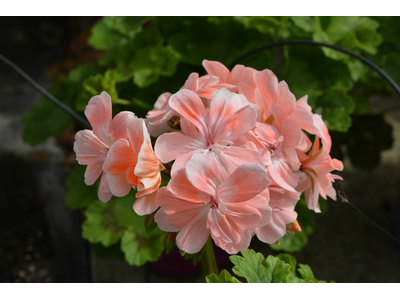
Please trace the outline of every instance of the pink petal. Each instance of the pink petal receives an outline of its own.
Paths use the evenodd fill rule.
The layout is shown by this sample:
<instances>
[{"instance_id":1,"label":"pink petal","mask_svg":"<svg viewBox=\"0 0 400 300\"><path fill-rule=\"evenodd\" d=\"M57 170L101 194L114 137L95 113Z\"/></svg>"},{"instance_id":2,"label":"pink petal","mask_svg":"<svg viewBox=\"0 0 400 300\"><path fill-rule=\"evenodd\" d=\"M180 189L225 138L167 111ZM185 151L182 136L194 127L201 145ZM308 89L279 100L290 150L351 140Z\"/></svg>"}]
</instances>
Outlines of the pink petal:
<instances>
[{"instance_id":1,"label":"pink petal","mask_svg":"<svg viewBox=\"0 0 400 300\"><path fill-rule=\"evenodd\" d=\"M272 217L272 208L268 205L269 197L269 190L268 188L263 191L263 192L251 199L245 202L245 204L255 208L260 212L261 218L258 224L257 223L257 227L259 227L267 225L270 221Z\"/></svg>"},{"instance_id":2,"label":"pink petal","mask_svg":"<svg viewBox=\"0 0 400 300\"><path fill-rule=\"evenodd\" d=\"M216 167L211 158L204 154L195 153L186 165L186 176L193 186L215 198L216 196L216 191L221 184L221 178L219 173Z\"/></svg>"},{"instance_id":3,"label":"pink petal","mask_svg":"<svg viewBox=\"0 0 400 300\"><path fill-rule=\"evenodd\" d=\"M98 196L101 201L106 202L110 200L112 196L108 182L106 177L106 173L104 171L101 177L98 193Z\"/></svg>"},{"instance_id":4,"label":"pink petal","mask_svg":"<svg viewBox=\"0 0 400 300\"><path fill-rule=\"evenodd\" d=\"M219 206L221 212L228 216L231 221L235 223L238 228L245 230L254 230L257 226L261 219L261 214L258 209L254 207L246 204L251 200L239 203L224 203ZM257 195L254 201L257 202L259 201L265 204L265 199L262 197Z\"/></svg>"},{"instance_id":5,"label":"pink petal","mask_svg":"<svg viewBox=\"0 0 400 300\"><path fill-rule=\"evenodd\" d=\"M104 163L100 162L99 163L88 165L86 169L84 177L85 183L87 185L93 185L94 183L98 178L101 174L103 170L102 168L103 164Z\"/></svg>"},{"instance_id":6,"label":"pink petal","mask_svg":"<svg viewBox=\"0 0 400 300\"><path fill-rule=\"evenodd\" d=\"M184 89L171 96L169 103L170 107L172 108L183 117L197 127L200 132L205 136L207 132L207 125L206 127L207 119L207 113L201 100L197 94L192 91Z\"/></svg>"},{"instance_id":7,"label":"pink petal","mask_svg":"<svg viewBox=\"0 0 400 300\"><path fill-rule=\"evenodd\" d=\"M108 135L110 139L113 143L122 138L125 139L129 138L128 137L127 128L127 123L130 119L134 118L138 118L134 115L134 113L126 111L122 111L115 116L110 123L108 131Z\"/></svg>"},{"instance_id":8,"label":"pink petal","mask_svg":"<svg viewBox=\"0 0 400 300\"><path fill-rule=\"evenodd\" d=\"M173 197L185 200L194 203L199 203L208 204L210 201L210 195L199 189L193 186L187 178L185 168L177 170L168 184L166 193L169 197ZM167 203L161 207L169 207Z\"/></svg>"},{"instance_id":9,"label":"pink petal","mask_svg":"<svg viewBox=\"0 0 400 300\"><path fill-rule=\"evenodd\" d=\"M214 132L215 136L215 140L233 141L239 138L243 134L247 132L253 128L256 123L257 113L253 107L249 105L249 106L244 107L239 110L228 120Z\"/></svg>"},{"instance_id":10,"label":"pink petal","mask_svg":"<svg viewBox=\"0 0 400 300\"><path fill-rule=\"evenodd\" d=\"M232 243L234 239L236 242L240 241L240 236L237 231L235 231L229 223L225 214L223 214L217 209L212 209L208 215L207 226L210 230L213 238L216 243L220 239L224 242L221 244ZM225 247L220 247L223 248Z\"/></svg>"},{"instance_id":11,"label":"pink petal","mask_svg":"<svg viewBox=\"0 0 400 300\"><path fill-rule=\"evenodd\" d=\"M142 196L136 199L136 200L133 205L133 208L136 213L141 216L153 213L158 207L158 205L157 200L159 191L157 188L157 190L150 194Z\"/></svg>"},{"instance_id":12,"label":"pink petal","mask_svg":"<svg viewBox=\"0 0 400 300\"><path fill-rule=\"evenodd\" d=\"M176 242L178 247L189 254L193 254L198 252L202 249L206 242L209 236L209 231L207 228L207 222L208 208L202 210L188 223L180 230L177 236Z\"/></svg>"},{"instance_id":13,"label":"pink petal","mask_svg":"<svg viewBox=\"0 0 400 300\"><path fill-rule=\"evenodd\" d=\"M290 166L285 162L281 160L273 160L273 164L268 167L268 171L273 180L280 186L288 190L288 191L292 191L295 192L294 186L295 188L298 182L298 178L297 175L293 172Z\"/></svg>"},{"instance_id":14,"label":"pink petal","mask_svg":"<svg viewBox=\"0 0 400 300\"><path fill-rule=\"evenodd\" d=\"M220 82L229 83L231 83L230 76L230 71L222 64L220 62L214 61L203 60L202 64L203 66L206 70L208 74L216 76L220 79Z\"/></svg>"},{"instance_id":15,"label":"pink petal","mask_svg":"<svg viewBox=\"0 0 400 300\"><path fill-rule=\"evenodd\" d=\"M246 163L254 163L259 164L263 166L263 162L259 152L243 147L228 147L222 151L210 152L206 152L214 161L219 171L221 177L224 182L238 167Z\"/></svg>"},{"instance_id":16,"label":"pink petal","mask_svg":"<svg viewBox=\"0 0 400 300\"><path fill-rule=\"evenodd\" d=\"M293 111L290 115L290 119L292 119L298 123L302 129L312 134L316 134L318 131L314 124L312 113L305 111L307 110L297 108L293 110Z\"/></svg>"},{"instance_id":17,"label":"pink petal","mask_svg":"<svg viewBox=\"0 0 400 300\"><path fill-rule=\"evenodd\" d=\"M172 94L168 92L164 92L166 93L161 94L156 101L154 105L154 110L156 111L160 110L168 105L168 101L170 97Z\"/></svg>"},{"instance_id":18,"label":"pink petal","mask_svg":"<svg viewBox=\"0 0 400 300\"><path fill-rule=\"evenodd\" d=\"M258 164L254 164L246 163L246 164L239 166L220 187L218 191L218 195L221 202L226 203L239 203L251 199L261 192L266 189L270 182L267 177L267 175L263 167Z\"/></svg>"},{"instance_id":19,"label":"pink petal","mask_svg":"<svg viewBox=\"0 0 400 300\"><path fill-rule=\"evenodd\" d=\"M180 230L180 228L176 228L170 225L170 221L169 219L174 216L172 214L172 216L165 213L163 209L159 209L155 215L154 219L160 229L167 232L176 232Z\"/></svg>"},{"instance_id":20,"label":"pink petal","mask_svg":"<svg viewBox=\"0 0 400 300\"><path fill-rule=\"evenodd\" d=\"M253 75L256 71L255 69L241 65L236 65L232 70L231 75L233 84L246 83L244 84L253 85L255 88L255 84L253 79Z\"/></svg>"},{"instance_id":21,"label":"pink petal","mask_svg":"<svg viewBox=\"0 0 400 300\"><path fill-rule=\"evenodd\" d=\"M156 140L155 149L155 155L159 158L161 162L166 163L179 158L184 155L197 152L197 151L205 148L206 146L199 141L193 138L187 136L180 133L172 132L174 133L166 133L162 135Z\"/></svg>"},{"instance_id":22,"label":"pink petal","mask_svg":"<svg viewBox=\"0 0 400 300\"><path fill-rule=\"evenodd\" d=\"M254 82L256 83L257 87L263 96L266 104L268 104L263 107L268 107L272 104L275 104L275 100L277 96L278 83L278 79L272 71L265 69L266 70L255 72L253 75Z\"/></svg>"},{"instance_id":23,"label":"pink petal","mask_svg":"<svg viewBox=\"0 0 400 300\"><path fill-rule=\"evenodd\" d=\"M127 124L127 130L130 143L131 147L136 155L139 153L143 143L147 140L149 140L149 136L144 121L141 119L134 118L134 119L129 120Z\"/></svg>"},{"instance_id":24,"label":"pink petal","mask_svg":"<svg viewBox=\"0 0 400 300\"><path fill-rule=\"evenodd\" d=\"M276 105L282 108L284 112L289 111L295 108L296 106L296 100L295 96L291 93L287 84L285 81L281 81L278 85L277 92Z\"/></svg>"},{"instance_id":25,"label":"pink petal","mask_svg":"<svg viewBox=\"0 0 400 300\"><path fill-rule=\"evenodd\" d=\"M107 155L108 146L104 143L95 135L93 131L89 130L81 130L75 135L74 150L76 154L76 158L79 164L83 165L94 164L100 162L104 162Z\"/></svg>"},{"instance_id":26,"label":"pink petal","mask_svg":"<svg viewBox=\"0 0 400 300\"><path fill-rule=\"evenodd\" d=\"M85 114L93 128L93 130L100 139L102 141L109 146L111 146L112 142L109 138L107 133L112 117L112 104L110 96L106 92L102 92L99 96L92 97L85 109Z\"/></svg>"},{"instance_id":27,"label":"pink petal","mask_svg":"<svg viewBox=\"0 0 400 300\"><path fill-rule=\"evenodd\" d=\"M123 172L122 173L118 173L114 174L107 173L106 178L109 184L110 189L112 194L118 197L122 197L127 195L131 190L132 186L132 184L128 183L126 179L126 174L127 173Z\"/></svg>"},{"instance_id":28,"label":"pink petal","mask_svg":"<svg viewBox=\"0 0 400 300\"><path fill-rule=\"evenodd\" d=\"M183 87L181 88L183 89L187 89L195 92L196 91L198 87L198 84L199 74L194 72L190 74Z\"/></svg>"},{"instance_id":29,"label":"pink petal","mask_svg":"<svg viewBox=\"0 0 400 300\"><path fill-rule=\"evenodd\" d=\"M103 166L103 170L108 173L118 173L125 172L129 167L133 167L136 165L137 159L136 155L130 146L129 142L124 139L120 139L112 145L109 151L106 159Z\"/></svg>"},{"instance_id":30,"label":"pink petal","mask_svg":"<svg viewBox=\"0 0 400 300\"><path fill-rule=\"evenodd\" d=\"M215 132L219 127L223 127L233 116L242 106L242 101L238 94L232 93L225 89L221 89L217 92L216 92L210 104L209 121L208 126L211 132Z\"/></svg>"},{"instance_id":31,"label":"pink petal","mask_svg":"<svg viewBox=\"0 0 400 300\"><path fill-rule=\"evenodd\" d=\"M160 172L160 162L155 155L153 149L147 143L143 143L143 144L139 153L137 162L134 173L139 177L145 177L143 184L145 184L145 189L155 184L155 182L151 184L152 181L156 181L159 176ZM147 182L148 181L148 186L144 182Z\"/></svg>"}]
</instances>

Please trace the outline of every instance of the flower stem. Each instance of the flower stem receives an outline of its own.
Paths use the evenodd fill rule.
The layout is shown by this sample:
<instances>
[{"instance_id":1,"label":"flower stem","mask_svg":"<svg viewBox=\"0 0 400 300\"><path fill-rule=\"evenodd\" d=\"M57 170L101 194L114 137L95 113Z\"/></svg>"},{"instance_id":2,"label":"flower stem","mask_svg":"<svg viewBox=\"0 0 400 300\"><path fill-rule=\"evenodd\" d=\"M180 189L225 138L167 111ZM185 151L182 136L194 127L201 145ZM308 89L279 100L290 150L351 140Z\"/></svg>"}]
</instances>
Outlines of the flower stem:
<instances>
[{"instance_id":1,"label":"flower stem","mask_svg":"<svg viewBox=\"0 0 400 300\"><path fill-rule=\"evenodd\" d=\"M204 276L208 276L208 275L213 273L217 275L219 275L218 269L214 252L212 240L211 235L203 248L203 254L201 259L202 263L203 270Z\"/></svg>"}]
</instances>

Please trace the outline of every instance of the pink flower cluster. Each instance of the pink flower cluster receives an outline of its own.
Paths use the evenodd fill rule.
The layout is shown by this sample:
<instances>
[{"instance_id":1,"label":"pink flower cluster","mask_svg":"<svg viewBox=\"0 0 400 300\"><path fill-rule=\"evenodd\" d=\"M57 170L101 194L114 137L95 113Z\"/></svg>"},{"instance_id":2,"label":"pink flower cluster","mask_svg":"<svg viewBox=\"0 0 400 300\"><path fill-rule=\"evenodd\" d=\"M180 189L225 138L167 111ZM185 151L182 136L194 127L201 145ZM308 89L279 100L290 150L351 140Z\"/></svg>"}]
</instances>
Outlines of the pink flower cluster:
<instances>
[{"instance_id":1,"label":"pink flower cluster","mask_svg":"<svg viewBox=\"0 0 400 300\"><path fill-rule=\"evenodd\" d=\"M87 166L85 177L86 184L93 184L100 175L99 199L106 202L113 196L126 196L132 188L137 189L136 198L133 208L139 215L149 214L157 210L155 220L161 229L168 232L178 232L176 240L178 247L188 253L200 252L210 235L217 245L231 254L248 248L252 237L256 235L262 242L275 243L287 232L301 231L294 208L303 191L309 209L320 212L318 197L337 199L332 183L341 177L330 172L343 169L343 163L330 157L331 139L327 128L320 115L313 114L305 96L297 100L284 81L279 82L276 76L269 70L258 71L238 64L231 72L219 62L203 60L203 65L208 74L201 77L196 73L192 73L181 89L176 94L162 93L145 120L138 119L132 112L121 112L112 119L110 97L105 92L91 99L85 113L94 129L77 132L74 149L79 163ZM171 179L166 187L159 188L164 165L170 169ZM158 136L153 151L149 135Z\"/></svg>"}]
</instances>

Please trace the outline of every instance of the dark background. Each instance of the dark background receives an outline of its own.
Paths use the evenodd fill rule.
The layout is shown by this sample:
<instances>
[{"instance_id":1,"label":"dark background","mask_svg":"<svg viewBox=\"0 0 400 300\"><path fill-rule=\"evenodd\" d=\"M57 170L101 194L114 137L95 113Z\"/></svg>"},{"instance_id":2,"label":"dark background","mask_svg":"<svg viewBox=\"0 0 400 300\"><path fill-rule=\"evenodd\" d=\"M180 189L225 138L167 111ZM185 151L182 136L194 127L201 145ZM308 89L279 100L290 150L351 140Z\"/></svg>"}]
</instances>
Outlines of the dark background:
<instances>
[{"instance_id":1,"label":"dark background","mask_svg":"<svg viewBox=\"0 0 400 300\"><path fill-rule=\"evenodd\" d=\"M25 144L22 139L23 126L18 120L29 108L39 102L40 94L11 69L0 61L0 282L204 282L200 266L192 270L190 261L184 261L176 250L171 256L164 256L161 262L140 267L130 267L125 261L97 259L81 236L80 224L83 218L83 211L72 211L64 204L65 182L67 176L75 163L72 151L73 131L55 139L48 139L45 143L35 147ZM317 279L341 282L400 282L400 248L398 243L370 223L350 206L340 201L329 200L328 213L316 216L317 229L309 238L308 244L302 251L293 253L299 263L310 265ZM46 88L59 76L66 75L70 69L85 61L96 61L96 52L85 44L90 32L90 28L100 18L96 17L0 17L0 52L16 64L41 85ZM385 114L385 118L393 127L394 144L390 150L384 151L379 167L370 173L363 172L353 167L348 159L344 159L343 186L350 200L382 227L400 239L400 110ZM371 98L370 104L374 111L378 112L392 103L400 104L400 99L395 95L389 98ZM265 255L277 254L266 245L259 242L254 238L251 247ZM232 269L225 254L218 252L222 267ZM181 267L184 271L166 275L169 268L175 271Z\"/></svg>"}]
</instances>

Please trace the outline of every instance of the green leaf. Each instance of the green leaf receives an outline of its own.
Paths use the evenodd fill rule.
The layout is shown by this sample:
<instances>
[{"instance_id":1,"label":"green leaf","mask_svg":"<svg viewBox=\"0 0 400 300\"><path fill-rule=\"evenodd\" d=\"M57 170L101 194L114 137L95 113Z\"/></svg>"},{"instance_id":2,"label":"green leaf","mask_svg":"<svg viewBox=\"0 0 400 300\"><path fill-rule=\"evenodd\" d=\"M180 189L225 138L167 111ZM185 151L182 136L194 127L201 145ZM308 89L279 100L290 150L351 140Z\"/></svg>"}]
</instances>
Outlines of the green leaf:
<instances>
[{"instance_id":1,"label":"green leaf","mask_svg":"<svg viewBox=\"0 0 400 300\"><path fill-rule=\"evenodd\" d=\"M297 262L294 256L291 255L286 253L279 253L279 254L275 256L280 259L286 263L290 265L290 269L291 271L290 276L295 276Z\"/></svg>"},{"instance_id":2,"label":"green leaf","mask_svg":"<svg viewBox=\"0 0 400 300\"><path fill-rule=\"evenodd\" d=\"M298 272L299 272L303 279L313 281L317 283L318 283L318 281L315 277L311 269L308 265L303 264L299 264Z\"/></svg>"},{"instance_id":3,"label":"green leaf","mask_svg":"<svg viewBox=\"0 0 400 300\"><path fill-rule=\"evenodd\" d=\"M88 239L92 243L96 243L100 242L106 247L111 246L119 241L124 231L124 228L121 228L117 222L114 215L115 203L113 199L105 203L100 201L96 201L89 205L87 209L85 214L87 218L82 225L83 232L82 235L85 239Z\"/></svg>"},{"instance_id":4,"label":"green leaf","mask_svg":"<svg viewBox=\"0 0 400 300\"><path fill-rule=\"evenodd\" d=\"M314 25L315 31L313 37L313 41L325 42L339 45L347 49L351 50L355 48L362 50L371 54L375 54L377 52L377 48L382 42L382 36L376 31L379 26L379 22L368 17L350 16L352 17L337 16L339 17L334 17L324 18L329 22L325 27L322 23L322 19L319 17L314 17ZM346 60L348 56L335 50L324 47L323 50L326 56L336 60Z\"/></svg>"},{"instance_id":5,"label":"green leaf","mask_svg":"<svg viewBox=\"0 0 400 300\"><path fill-rule=\"evenodd\" d=\"M108 26L105 21L107 19L102 19L93 26L91 31L91 35L88 40L89 45L90 45L96 49L101 50L105 50L118 48L128 44L129 40L129 36L118 31Z\"/></svg>"},{"instance_id":6,"label":"green leaf","mask_svg":"<svg viewBox=\"0 0 400 300\"><path fill-rule=\"evenodd\" d=\"M103 246L103 244L99 243L90 243L90 247L98 258L108 260L108 259L112 259L125 260L124 254L121 250L120 247L120 243L114 244L108 247Z\"/></svg>"},{"instance_id":7,"label":"green leaf","mask_svg":"<svg viewBox=\"0 0 400 300\"><path fill-rule=\"evenodd\" d=\"M246 278L249 283L274 283L287 282L290 271L290 265L277 258L270 255L265 259L261 253L256 253L254 250L248 249L240 252L244 256L242 257L234 255L229 258L235 266L232 271L237 275Z\"/></svg>"},{"instance_id":8,"label":"green leaf","mask_svg":"<svg viewBox=\"0 0 400 300\"><path fill-rule=\"evenodd\" d=\"M31 145L35 146L43 142L51 136L55 137L60 135L65 131L72 121L72 117L45 97L41 97L40 102L25 113L20 120L25 126L23 133L23 141ZM72 106L74 99L76 99L80 86L75 83L62 78L59 78L48 90L48 92L70 107Z\"/></svg>"},{"instance_id":9,"label":"green leaf","mask_svg":"<svg viewBox=\"0 0 400 300\"><path fill-rule=\"evenodd\" d=\"M164 241L166 233L162 231L157 227L150 231L147 231L145 227L145 216L138 216L133 209L133 205L135 198L132 192L126 196L116 199L114 214L119 226L122 227L127 228L123 234L121 244L121 250L125 253L125 258L130 265L140 266L149 261L157 261L164 249Z\"/></svg>"},{"instance_id":10,"label":"green leaf","mask_svg":"<svg viewBox=\"0 0 400 300\"><path fill-rule=\"evenodd\" d=\"M98 200L97 192L98 188L97 183L91 186L87 186L84 182L84 174L87 167L82 165L77 164L74 169L69 175L67 179L66 183L68 190L65 196L65 200L67 205L72 209L77 209L86 207L93 202Z\"/></svg>"},{"instance_id":11,"label":"green leaf","mask_svg":"<svg viewBox=\"0 0 400 300\"><path fill-rule=\"evenodd\" d=\"M219 275L219 276L215 274L211 274L207 276L206 277L206 282L209 283L241 283L239 280L229 274L229 272L225 270L222 270Z\"/></svg>"},{"instance_id":12,"label":"green leaf","mask_svg":"<svg viewBox=\"0 0 400 300\"><path fill-rule=\"evenodd\" d=\"M290 18L294 23L296 26L302 29L307 32L313 32L315 29L313 23L312 17L308 16L291 16Z\"/></svg>"},{"instance_id":13,"label":"green leaf","mask_svg":"<svg viewBox=\"0 0 400 300\"><path fill-rule=\"evenodd\" d=\"M152 262L157 261L160 257L164 249L164 242L165 234L158 228L150 232L145 235L140 235L136 232L129 230L125 231L122 237L121 245L121 249L125 254L125 258L130 265L141 266L148 262Z\"/></svg>"},{"instance_id":14,"label":"green leaf","mask_svg":"<svg viewBox=\"0 0 400 300\"><path fill-rule=\"evenodd\" d=\"M115 202L115 208L114 212L115 218L119 225L119 226L136 232L144 236L148 233L147 232L145 226L145 216L138 216L133 209L133 205L135 201L134 193L130 192L127 196L117 198Z\"/></svg>"},{"instance_id":15,"label":"green leaf","mask_svg":"<svg viewBox=\"0 0 400 300\"><path fill-rule=\"evenodd\" d=\"M117 73L113 70L108 70L103 74L97 74L89 77L84 80L83 87L83 91L79 95L78 99L76 101L75 106L78 111L84 111L89 101L93 96L100 95L103 91L107 92L110 96L114 103L118 98L118 94L115 86L118 79Z\"/></svg>"},{"instance_id":16,"label":"green leaf","mask_svg":"<svg viewBox=\"0 0 400 300\"><path fill-rule=\"evenodd\" d=\"M84 80L88 77L92 75L94 75L100 72L102 68L97 65L95 66L91 64L84 64L86 65L81 65L71 70L68 75L68 80L79 83L83 83Z\"/></svg>"},{"instance_id":17,"label":"green leaf","mask_svg":"<svg viewBox=\"0 0 400 300\"><path fill-rule=\"evenodd\" d=\"M280 241L279 245L275 244L269 244L269 245L273 250L277 251L294 252L299 251L307 244L308 240L307 235L303 232L297 232L293 235L287 234L280 239Z\"/></svg>"},{"instance_id":18,"label":"green leaf","mask_svg":"<svg viewBox=\"0 0 400 300\"><path fill-rule=\"evenodd\" d=\"M137 49L134 59L130 62L130 66L133 71L134 77L134 83L140 87L145 87L157 81L159 76L171 76L175 73L177 65L179 61L179 54L170 47L169 46L165 47L160 45L158 46L154 46L143 48Z\"/></svg>"}]
</instances>

